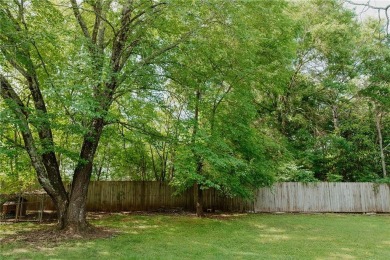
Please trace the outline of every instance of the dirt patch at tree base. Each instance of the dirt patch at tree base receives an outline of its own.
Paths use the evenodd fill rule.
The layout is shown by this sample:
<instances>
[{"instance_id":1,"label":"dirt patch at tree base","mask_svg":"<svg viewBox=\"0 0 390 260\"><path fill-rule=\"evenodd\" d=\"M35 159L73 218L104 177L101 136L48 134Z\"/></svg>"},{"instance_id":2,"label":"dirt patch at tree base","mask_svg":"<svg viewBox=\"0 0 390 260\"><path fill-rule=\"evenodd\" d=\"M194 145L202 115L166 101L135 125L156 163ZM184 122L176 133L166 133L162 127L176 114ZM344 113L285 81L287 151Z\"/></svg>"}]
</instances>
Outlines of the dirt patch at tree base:
<instances>
[{"instance_id":1,"label":"dirt patch at tree base","mask_svg":"<svg viewBox=\"0 0 390 260\"><path fill-rule=\"evenodd\" d=\"M56 245L64 242L85 240L87 241L97 239L105 239L111 238L119 234L119 231L113 230L108 229L100 227L95 227L89 228L81 233L71 233L66 231L54 229L53 227L44 229L22 232L18 232L20 233L10 235L4 238L0 238L0 244L17 243L21 243L32 246L39 246L43 245L50 246L56 246Z\"/></svg>"}]
</instances>

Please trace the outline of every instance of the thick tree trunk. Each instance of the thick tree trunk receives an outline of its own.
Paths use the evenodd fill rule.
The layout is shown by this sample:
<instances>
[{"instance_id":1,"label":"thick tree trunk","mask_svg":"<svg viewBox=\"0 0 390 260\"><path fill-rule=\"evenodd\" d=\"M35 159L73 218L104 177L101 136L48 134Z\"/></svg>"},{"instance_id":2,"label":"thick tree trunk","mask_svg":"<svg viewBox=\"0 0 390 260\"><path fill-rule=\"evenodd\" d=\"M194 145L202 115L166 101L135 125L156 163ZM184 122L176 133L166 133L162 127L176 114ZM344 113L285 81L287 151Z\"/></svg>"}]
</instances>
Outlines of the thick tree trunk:
<instances>
[{"instance_id":1,"label":"thick tree trunk","mask_svg":"<svg viewBox=\"0 0 390 260\"><path fill-rule=\"evenodd\" d=\"M69 232L74 233L81 233L88 229L89 225L86 219L86 201L87 197L86 194L88 190L88 183L83 187L78 184L78 188L73 190L72 196L70 200L69 206L67 210L65 218L63 222L63 229Z\"/></svg>"},{"instance_id":2,"label":"thick tree trunk","mask_svg":"<svg viewBox=\"0 0 390 260\"><path fill-rule=\"evenodd\" d=\"M80 154L80 161L75 170L69 200L69 206L66 212L66 218L63 222L63 228L68 231L74 233L80 233L84 231L90 226L86 219L86 204L88 189L92 172L93 161L98 145L104 125L103 118L97 118L93 120L90 132L84 137L84 140Z\"/></svg>"},{"instance_id":3,"label":"thick tree trunk","mask_svg":"<svg viewBox=\"0 0 390 260\"><path fill-rule=\"evenodd\" d=\"M80 161L74 172L73 180L69 197L66 192L62 181L59 176L59 167L55 160L55 156L51 157L41 156L43 163L40 163L39 156L34 149L28 149L30 156L35 163L34 168L36 169L39 181L42 186L52 199L57 209L58 223L58 228L67 232L74 233L81 233L87 230L90 226L86 220L86 203L88 188L92 172L93 159L98 145L104 124L103 119L99 118L93 121L90 132L85 136L80 155ZM26 138L25 143L29 143L31 138L25 133ZM53 169L53 164L57 168ZM52 165L51 168L46 165ZM33 145L28 145L33 148Z\"/></svg>"},{"instance_id":4,"label":"thick tree trunk","mask_svg":"<svg viewBox=\"0 0 390 260\"><path fill-rule=\"evenodd\" d=\"M67 200L65 201L59 201L55 203L56 209L57 209L58 225L58 229L62 230L63 229L65 228L66 224L66 220L69 203L69 201Z\"/></svg>"},{"instance_id":5,"label":"thick tree trunk","mask_svg":"<svg viewBox=\"0 0 390 260\"><path fill-rule=\"evenodd\" d=\"M72 190L70 195L69 206L66 213L66 217L63 228L68 231L72 233L79 233L85 231L88 226L89 226L86 219L86 204L88 188L90 180L91 173L91 169L85 168L83 172L79 172L80 176L79 178L75 178L72 183Z\"/></svg>"},{"instance_id":6,"label":"thick tree trunk","mask_svg":"<svg viewBox=\"0 0 390 260\"><path fill-rule=\"evenodd\" d=\"M56 206L58 219L58 228L67 232L74 233L82 233L90 227L86 219L86 205L88 188L90 180L91 172L86 167L86 172L82 173L83 178L78 178L78 181L73 181L72 184L71 192L69 200L65 200L67 201L52 199Z\"/></svg>"}]
</instances>

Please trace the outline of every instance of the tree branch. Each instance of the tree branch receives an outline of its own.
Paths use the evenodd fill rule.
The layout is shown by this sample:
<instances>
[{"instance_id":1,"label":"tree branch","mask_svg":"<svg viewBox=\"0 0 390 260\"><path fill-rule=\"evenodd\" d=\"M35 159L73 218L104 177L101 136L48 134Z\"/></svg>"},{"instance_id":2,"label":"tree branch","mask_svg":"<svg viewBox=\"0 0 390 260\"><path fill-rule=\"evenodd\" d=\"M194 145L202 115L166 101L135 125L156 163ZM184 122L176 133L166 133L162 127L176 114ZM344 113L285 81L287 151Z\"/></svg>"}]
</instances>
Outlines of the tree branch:
<instances>
[{"instance_id":1,"label":"tree branch","mask_svg":"<svg viewBox=\"0 0 390 260\"><path fill-rule=\"evenodd\" d=\"M99 2L98 0L94 6L93 4L93 8L96 15L95 16L95 21L92 33L92 41L95 45L96 44L98 35L100 28L101 22L102 4L101 0L99 0Z\"/></svg>"},{"instance_id":2,"label":"tree branch","mask_svg":"<svg viewBox=\"0 0 390 260\"><path fill-rule=\"evenodd\" d=\"M184 35L178 40L177 41L162 48L156 51L147 57L141 60L138 64L129 74L131 74L133 73L143 66L146 65L150 64L151 62L159 56L163 54L176 47L187 39L189 38L189 36L195 31L190 31ZM122 83L125 79L128 76L124 75L123 76L119 81L119 83ZM122 66L124 66L125 61L126 60L122 61ZM127 59L129 56L131 55L127 55Z\"/></svg>"},{"instance_id":3,"label":"tree branch","mask_svg":"<svg viewBox=\"0 0 390 260\"><path fill-rule=\"evenodd\" d=\"M29 116L29 113L27 108L24 104L19 96L12 87L11 85L4 75L0 74L0 93L1 97L5 100L10 100L15 103L18 108L23 115L24 115L24 119L27 120Z\"/></svg>"},{"instance_id":4,"label":"tree branch","mask_svg":"<svg viewBox=\"0 0 390 260\"><path fill-rule=\"evenodd\" d=\"M138 19L142 16L148 11L146 10L144 10L142 11L133 17L129 22L130 23L131 23ZM165 5L168 3L164 2L160 2L162 3L158 3L149 7L148 9L153 10L157 7L161 5Z\"/></svg>"},{"instance_id":5,"label":"tree branch","mask_svg":"<svg viewBox=\"0 0 390 260\"><path fill-rule=\"evenodd\" d=\"M390 18L388 12L390 8L390 4L384 7L380 7L371 5L369 0L367 3L358 3L348 0L344 0L345 2L350 4L353 5L360 6L364 6L371 9L378 10L378 14L379 16L379 11L383 11L385 12L386 20L386 35L390 35L389 34Z\"/></svg>"},{"instance_id":6,"label":"tree branch","mask_svg":"<svg viewBox=\"0 0 390 260\"><path fill-rule=\"evenodd\" d=\"M76 0L70 0L71 4L74 14L75 17L78 22L79 25L84 35L87 39L91 39L91 37L86 24L82 16L81 15L78 5Z\"/></svg>"},{"instance_id":7,"label":"tree branch","mask_svg":"<svg viewBox=\"0 0 390 260\"><path fill-rule=\"evenodd\" d=\"M374 6L370 4L370 1L369 1L366 3L358 3L348 0L343 0L347 3L352 4L350 5L364 6L372 9L379 10L385 10L385 11L389 9L390 8L390 4L385 7L380 7Z\"/></svg>"},{"instance_id":8,"label":"tree branch","mask_svg":"<svg viewBox=\"0 0 390 260\"><path fill-rule=\"evenodd\" d=\"M20 126L25 148L27 151L31 160L31 162L35 169L39 180L43 187L48 193L52 195L57 194L50 180L49 174L39 153L36 147L33 136L27 121L28 115L26 108L19 97L13 89L9 82L4 76L0 74L0 96L6 101L10 101L14 102L17 106L8 103L9 108L12 110L15 115L19 120Z\"/></svg>"},{"instance_id":9,"label":"tree branch","mask_svg":"<svg viewBox=\"0 0 390 260\"><path fill-rule=\"evenodd\" d=\"M16 147L23 150L26 150L26 147L21 144L17 143L18 142L8 137L3 135L2 138L3 138L8 142L12 144L12 146Z\"/></svg>"}]
</instances>

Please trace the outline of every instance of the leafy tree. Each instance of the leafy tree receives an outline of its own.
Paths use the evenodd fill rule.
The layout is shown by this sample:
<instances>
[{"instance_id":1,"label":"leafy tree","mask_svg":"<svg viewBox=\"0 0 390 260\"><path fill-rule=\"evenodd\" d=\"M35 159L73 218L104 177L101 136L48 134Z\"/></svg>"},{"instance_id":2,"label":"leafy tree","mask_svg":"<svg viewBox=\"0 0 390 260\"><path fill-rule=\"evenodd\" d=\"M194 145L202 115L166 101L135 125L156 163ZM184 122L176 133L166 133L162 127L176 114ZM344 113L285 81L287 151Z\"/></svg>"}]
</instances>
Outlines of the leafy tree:
<instances>
[{"instance_id":1,"label":"leafy tree","mask_svg":"<svg viewBox=\"0 0 390 260\"><path fill-rule=\"evenodd\" d=\"M185 114L182 121L185 131L181 133L179 146L176 151L174 185L182 189L194 186L197 192L197 215L202 216L202 194L204 189L215 188L230 196L251 197L256 187L268 185L272 182L272 176L275 169L271 162L272 157L266 151L272 147L265 145L267 136L257 131L257 115L256 96L258 92L278 85L272 76L280 71L282 75L292 54L288 46L292 44L291 30L287 27L288 20L283 14L285 4L280 1L245 3L235 4L223 3L224 16L216 17L211 25L199 31L197 36L187 45L183 45L176 51L193 54L186 57L173 52L165 68L169 72L170 86L179 97L178 102L183 101Z\"/></svg>"},{"instance_id":2,"label":"leafy tree","mask_svg":"<svg viewBox=\"0 0 390 260\"><path fill-rule=\"evenodd\" d=\"M365 181L377 179L378 173L378 161L375 155L375 131L372 125L366 121L370 116L370 106L359 97L359 84L362 73L359 69L360 57L358 50L365 44L360 41L363 34L351 11L344 8L341 1L318 1L298 2L297 8L293 11L297 26L297 53L291 78L286 88L283 92L273 96L274 104L269 107L277 113L277 123L279 131L287 137L287 146L292 158L286 165L287 170L292 165L304 171L314 172L315 177L321 180L336 181ZM291 177L295 175L292 170Z\"/></svg>"},{"instance_id":3,"label":"leafy tree","mask_svg":"<svg viewBox=\"0 0 390 260\"><path fill-rule=\"evenodd\" d=\"M386 140L386 134L384 139L383 136L383 130L390 105L390 75L389 70L390 52L390 48L388 40L388 32L383 31L380 24L370 22L366 27L366 34L362 41L364 41L361 50L361 59L362 75L366 77L362 79L363 85L359 93L359 94L367 99L373 110L372 114L374 119L377 133L377 141L379 148L380 159L382 168L382 174L383 178L387 178L386 159L386 144L388 147L388 140Z\"/></svg>"},{"instance_id":4,"label":"leafy tree","mask_svg":"<svg viewBox=\"0 0 390 260\"><path fill-rule=\"evenodd\" d=\"M136 91L149 84L155 84L154 74L157 68L153 65L160 56L184 42L199 25L204 24L207 16L200 12L190 21L184 19L187 7L184 2L116 1L82 1L70 0L69 2L57 1L1 1L0 18L1 22L0 35L1 61L0 66L1 94L3 100L2 107L9 116L6 123L19 130L23 139L23 144L40 183L55 203L57 209L60 228L76 232L85 230L88 226L85 207L87 191L93 168L93 162L105 125L117 122L117 116L124 117L123 113L113 113L114 103L132 90ZM72 184L68 194L65 190L56 153L65 156L74 162L74 170L71 174ZM68 151L69 146L60 147L54 138L57 136L68 135L68 140L72 140L72 149ZM136 102L143 98L136 94L130 98Z\"/></svg>"}]
</instances>

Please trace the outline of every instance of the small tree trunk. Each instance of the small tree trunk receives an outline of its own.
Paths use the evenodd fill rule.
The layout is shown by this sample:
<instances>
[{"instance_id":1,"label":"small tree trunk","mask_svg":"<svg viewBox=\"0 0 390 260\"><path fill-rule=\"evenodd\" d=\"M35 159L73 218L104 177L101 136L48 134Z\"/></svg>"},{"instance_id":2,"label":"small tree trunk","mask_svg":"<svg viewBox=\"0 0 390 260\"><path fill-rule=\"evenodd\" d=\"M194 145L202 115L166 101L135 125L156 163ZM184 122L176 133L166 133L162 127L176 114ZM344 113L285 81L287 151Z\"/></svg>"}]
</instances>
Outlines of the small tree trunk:
<instances>
[{"instance_id":1,"label":"small tree trunk","mask_svg":"<svg viewBox=\"0 0 390 260\"><path fill-rule=\"evenodd\" d=\"M340 132L339 125L339 120L338 107L337 105L333 105L332 108L333 124L334 128L334 132L337 134L341 133Z\"/></svg>"},{"instance_id":2,"label":"small tree trunk","mask_svg":"<svg viewBox=\"0 0 390 260\"><path fill-rule=\"evenodd\" d=\"M192 137L191 144L194 149L194 147L196 142L197 134L199 126L199 105L201 98L201 93L199 89L197 89L196 94L196 103L194 113L194 123ZM198 217L202 217L204 216L203 209L203 190L201 189L201 185L195 182L194 187L194 191L196 194L195 198L196 206L196 213ZM196 168L196 172L198 176L202 176L202 171L203 165L202 160L198 153L193 149L192 151L194 156L196 160L197 167Z\"/></svg>"},{"instance_id":3,"label":"small tree trunk","mask_svg":"<svg viewBox=\"0 0 390 260\"><path fill-rule=\"evenodd\" d=\"M196 183L195 187L197 195L196 198L196 213L197 217L204 217L203 206L203 190L201 189L201 185L197 184Z\"/></svg>"},{"instance_id":4,"label":"small tree trunk","mask_svg":"<svg viewBox=\"0 0 390 260\"><path fill-rule=\"evenodd\" d=\"M383 146L383 141L381 129L381 120L382 114L378 109L377 107L376 120L376 125L378 137L379 146L380 150L380 154L382 167L383 177L385 178L387 177L386 164L384 151Z\"/></svg>"}]
</instances>

